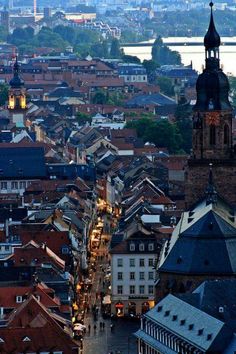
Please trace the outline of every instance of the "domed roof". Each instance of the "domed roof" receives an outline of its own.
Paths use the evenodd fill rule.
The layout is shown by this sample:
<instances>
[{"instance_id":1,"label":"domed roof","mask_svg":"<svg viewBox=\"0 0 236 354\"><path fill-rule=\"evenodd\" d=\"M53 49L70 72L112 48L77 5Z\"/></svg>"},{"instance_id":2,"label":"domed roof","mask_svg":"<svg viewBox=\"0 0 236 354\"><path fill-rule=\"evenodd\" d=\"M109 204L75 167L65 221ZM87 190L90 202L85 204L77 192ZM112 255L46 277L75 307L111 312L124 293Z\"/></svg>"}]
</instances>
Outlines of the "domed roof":
<instances>
[{"instance_id":1,"label":"domed roof","mask_svg":"<svg viewBox=\"0 0 236 354\"><path fill-rule=\"evenodd\" d=\"M12 88L19 88L23 86L24 85L24 81L19 77L19 66L18 61L16 56L16 61L15 61L13 69L14 75L12 79L11 79L9 83Z\"/></svg>"},{"instance_id":2,"label":"domed roof","mask_svg":"<svg viewBox=\"0 0 236 354\"><path fill-rule=\"evenodd\" d=\"M218 47L220 46L221 42L220 36L216 30L214 22L212 8L214 3L210 2L211 12L209 27L207 32L204 38L204 45L206 48L207 49Z\"/></svg>"},{"instance_id":3,"label":"domed roof","mask_svg":"<svg viewBox=\"0 0 236 354\"><path fill-rule=\"evenodd\" d=\"M232 109L228 98L229 92L229 84L227 76L223 73L221 69L216 70L212 71L205 70L202 74L200 74L197 80L196 86L197 94L197 100L193 110L197 111L201 111L216 110L227 110Z\"/></svg>"}]
</instances>

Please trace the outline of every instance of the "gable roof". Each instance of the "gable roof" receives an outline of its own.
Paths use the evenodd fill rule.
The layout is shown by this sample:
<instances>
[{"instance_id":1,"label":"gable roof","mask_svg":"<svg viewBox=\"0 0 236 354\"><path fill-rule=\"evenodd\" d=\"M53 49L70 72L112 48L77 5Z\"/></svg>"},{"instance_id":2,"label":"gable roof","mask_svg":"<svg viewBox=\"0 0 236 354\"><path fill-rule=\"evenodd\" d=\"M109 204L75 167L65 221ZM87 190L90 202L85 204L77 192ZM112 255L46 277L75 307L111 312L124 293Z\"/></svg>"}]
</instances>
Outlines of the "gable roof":
<instances>
[{"instance_id":1,"label":"gable roof","mask_svg":"<svg viewBox=\"0 0 236 354\"><path fill-rule=\"evenodd\" d=\"M44 244L42 247L38 245L35 241L31 240L31 241L24 245L23 247L19 248L15 248L14 253L12 256L13 261L14 259L14 264L19 266L26 265L41 266L42 263L48 263L46 262L52 263L58 268L63 270L65 266L65 262L58 256L48 247Z\"/></svg>"},{"instance_id":2,"label":"gable roof","mask_svg":"<svg viewBox=\"0 0 236 354\"><path fill-rule=\"evenodd\" d=\"M55 308L59 308L60 304L60 302L59 298L53 298L47 294L46 288L52 292L53 290L48 288L44 285L38 284L40 285L33 286L1 287L0 288L0 306L4 308L16 308L20 306L22 304L16 302L16 297L19 296L23 297L24 299L28 298L30 294L33 294L34 296L39 295L40 297L40 302L46 307Z\"/></svg>"},{"instance_id":3,"label":"gable roof","mask_svg":"<svg viewBox=\"0 0 236 354\"><path fill-rule=\"evenodd\" d=\"M194 210L183 213L181 218L173 233L169 244L165 248L160 263L159 270L165 272L169 272L191 274L216 274L220 275L236 273L236 226L234 218L229 208L218 200L218 202L208 204L205 200L198 204Z\"/></svg>"},{"instance_id":4,"label":"gable roof","mask_svg":"<svg viewBox=\"0 0 236 354\"><path fill-rule=\"evenodd\" d=\"M50 351L51 349L59 351L74 353L78 353L78 344L70 337L69 333L66 333L58 323L53 318L44 306L36 300L34 296L30 296L30 298L21 304L21 306L14 312L10 316L6 326L0 328L1 337L3 341L0 342L0 351L8 353L13 352L20 352L31 351L35 352L44 351Z\"/></svg>"}]
</instances>

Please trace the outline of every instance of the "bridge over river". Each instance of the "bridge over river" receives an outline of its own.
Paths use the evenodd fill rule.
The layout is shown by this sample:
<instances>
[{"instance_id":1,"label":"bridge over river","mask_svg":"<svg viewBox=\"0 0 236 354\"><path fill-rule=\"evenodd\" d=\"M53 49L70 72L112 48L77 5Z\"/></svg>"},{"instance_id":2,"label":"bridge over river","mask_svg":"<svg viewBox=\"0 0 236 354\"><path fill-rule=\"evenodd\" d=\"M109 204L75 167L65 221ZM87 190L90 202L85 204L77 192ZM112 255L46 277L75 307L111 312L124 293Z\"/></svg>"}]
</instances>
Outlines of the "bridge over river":
<instances>
[{"instance_id":1,"label":"bridge over river","mask_svg":"<svg viewBox=\"0 0 236 354\"><path fill-rule=\"evenodd\" d=\"M169 37L167 38L163 38L163 42L168 46L203 46L203 37ZM121 46L125 48L130 47L151 47L153 44L155 40L154 39L146 42L132 43L125 43L121 45ZM236 46L236 37L222 37L221 40L221 45L234 46Z\"/></svg>"}]
</instances>

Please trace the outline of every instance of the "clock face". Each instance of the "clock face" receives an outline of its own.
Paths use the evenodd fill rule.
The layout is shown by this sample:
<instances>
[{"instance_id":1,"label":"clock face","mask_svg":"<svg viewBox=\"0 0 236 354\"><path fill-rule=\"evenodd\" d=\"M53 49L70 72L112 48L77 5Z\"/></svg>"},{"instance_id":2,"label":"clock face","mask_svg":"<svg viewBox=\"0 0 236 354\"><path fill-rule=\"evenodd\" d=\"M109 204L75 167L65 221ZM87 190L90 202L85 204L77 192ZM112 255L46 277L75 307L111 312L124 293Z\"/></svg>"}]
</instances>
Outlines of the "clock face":
<instances>
[{"instance_id":1,"label":"clock face","mask_svg":"<svg viewBox=\"0 0 236 354\"><path fill-rule=\"evenodd\" d=\"M207 113L206 114L206 121L207 125L211 125L218 126L220 123L220 114L217 112L209 112Z\"/></svg>"}]
</instances>

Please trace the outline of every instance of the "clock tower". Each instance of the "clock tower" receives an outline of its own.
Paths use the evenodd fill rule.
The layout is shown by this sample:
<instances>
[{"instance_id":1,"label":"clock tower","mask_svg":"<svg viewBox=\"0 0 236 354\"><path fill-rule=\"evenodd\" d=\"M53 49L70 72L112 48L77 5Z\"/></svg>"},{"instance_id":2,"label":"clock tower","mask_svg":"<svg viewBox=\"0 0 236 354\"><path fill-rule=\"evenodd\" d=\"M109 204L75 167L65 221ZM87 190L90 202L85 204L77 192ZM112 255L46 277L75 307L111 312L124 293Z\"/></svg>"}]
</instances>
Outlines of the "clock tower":
<instances>
[{"instance_id":1,"label":"clock tower","mask_svg":"<svg viewBox=\"0 0 236 354\"><path fill-rule=\"evenodd\" d=\"M209 28L204 38L205 54L205 67L203 71L199 76L196 84L197 98L193 114L193 137L192 141L193 145L192 155L188 161L188 165L186 175L186 208L192 205L204 195L204 189L207 184L208 168L209 164L212 163L216 188L219 194L230 202L236 205L236 182L234 181L236 172L236 161L233 154L232 133L232 121L233 117L231 105L229 101L229 84L228 79L220 67L220 60L219 49L221 42L220 37L215 27L212 8L213 4L211 1L210 6L211 10Z\"/></svg>"},{"instance_id":2,"label":"clock tower","mask_svg":"<svg viewBox=\"0 0 236 354\"><path fill-rule=\"evenodd\" d=\"M12 120L12 122L16 124L17 127L24 127L24 125L25 113L27 109L26 102L26 91L24 87L24 82L21 78L19 74L19 66L17 56L13 67L13 78L9 81L10 86L9 93L8 106L8 110L11 116Z\"/></svg>"}]
</instances>

